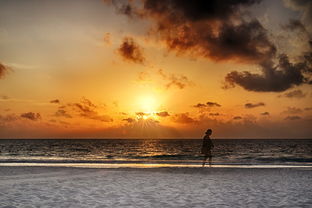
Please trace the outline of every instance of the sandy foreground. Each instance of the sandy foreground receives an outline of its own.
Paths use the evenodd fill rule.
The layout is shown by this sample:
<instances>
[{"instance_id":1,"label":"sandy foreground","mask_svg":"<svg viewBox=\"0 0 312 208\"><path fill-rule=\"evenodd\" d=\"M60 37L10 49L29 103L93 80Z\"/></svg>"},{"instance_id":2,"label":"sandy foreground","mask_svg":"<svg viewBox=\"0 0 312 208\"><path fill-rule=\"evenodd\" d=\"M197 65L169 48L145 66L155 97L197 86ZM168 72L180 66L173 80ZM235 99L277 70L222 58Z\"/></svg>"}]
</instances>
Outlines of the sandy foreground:
<instances>
[{"instance_id":1,"label":"sandy foreground","mask_svg":"<svg viewBox=\"0 0 312 208\"><path fill-rule=\"evenodd\" d=\"M273 168L259 169L249 168L245 169L239 168L132 168L106 169L48 167L0 167L0 207L64 207L68 208L91 207L208 207L312 207L312 169L288 168Z\"/></svg>"}]
</instances>

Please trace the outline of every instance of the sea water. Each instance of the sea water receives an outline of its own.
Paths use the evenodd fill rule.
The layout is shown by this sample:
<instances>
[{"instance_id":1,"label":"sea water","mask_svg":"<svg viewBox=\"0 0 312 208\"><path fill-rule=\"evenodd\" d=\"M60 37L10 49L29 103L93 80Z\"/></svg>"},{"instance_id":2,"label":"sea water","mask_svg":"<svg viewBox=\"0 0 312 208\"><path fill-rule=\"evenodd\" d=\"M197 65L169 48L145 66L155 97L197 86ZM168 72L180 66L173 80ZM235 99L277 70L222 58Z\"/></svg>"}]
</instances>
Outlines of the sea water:
<instances>
[{"instance_id":1,"label":"sea water","mask_svg":"<svg viewBox=\"0 0 312 208\"><path fill-rule=\"evenodd\" d=\"M202 143L202 139L0 139L0 165L28 165L59 166L92 165L104 167L135 167L144 165L146 168L149 165L154 167L161 166L187 166L192 167L201 165L204 156L200 152ZM214 147L212 152L213 156L213 166L241 166L278 167L303 166L312 167L312 139L213 139Z\"/></svg>"}]
</instances>

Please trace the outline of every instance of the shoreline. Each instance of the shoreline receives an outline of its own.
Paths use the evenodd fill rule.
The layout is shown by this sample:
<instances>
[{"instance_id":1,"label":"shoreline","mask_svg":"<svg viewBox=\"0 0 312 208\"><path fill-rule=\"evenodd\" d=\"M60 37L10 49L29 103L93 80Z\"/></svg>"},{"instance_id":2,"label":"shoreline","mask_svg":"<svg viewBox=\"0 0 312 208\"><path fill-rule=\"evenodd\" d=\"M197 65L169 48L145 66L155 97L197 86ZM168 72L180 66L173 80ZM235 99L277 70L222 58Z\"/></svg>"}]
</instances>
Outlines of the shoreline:
<instances>
[{"instance_id":1,"label":"shoreline","mask_svg":"<svg viewBox=\"0 0 312 208\"><path fill-rule=\"evenodd\" d=\"M3 167L51 167L77 168L102 169L119 169L126 168L141 169L174 168L196 169L203 168L201 163L193 164L183 164L161 163L52 163L54 162L48 163L27 163L17 162L19 163L13 162L14 163L8 162L0 163L0 168ZM291 169L289 168L312 169L312 164L212 164L210 167L207 162L204 168L211 168L216 169L220 168L239 169Z\"/></svg>"}]
</instances>

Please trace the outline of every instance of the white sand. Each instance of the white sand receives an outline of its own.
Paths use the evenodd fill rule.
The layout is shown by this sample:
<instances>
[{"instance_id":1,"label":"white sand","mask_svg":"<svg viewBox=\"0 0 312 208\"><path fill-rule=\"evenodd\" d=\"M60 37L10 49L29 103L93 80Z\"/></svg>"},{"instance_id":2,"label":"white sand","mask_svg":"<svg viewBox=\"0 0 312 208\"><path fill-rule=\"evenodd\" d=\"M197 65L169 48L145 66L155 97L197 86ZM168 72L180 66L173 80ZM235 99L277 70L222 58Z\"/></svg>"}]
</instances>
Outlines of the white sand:
<instances>
[{"instance_id":1,"label":"white sand","mask_svg":"<svg viewBox=\"0 0 312 208\"><path fill-rule=\"evenodd\" d=\"M64 207L68 208L91 207L206 207L312 207L312 169L251 169L227 168L171 168L129 169L125 168L119 169L58 168L54 167L0 167L0 207Z\"/></svg>"}]
</instances>

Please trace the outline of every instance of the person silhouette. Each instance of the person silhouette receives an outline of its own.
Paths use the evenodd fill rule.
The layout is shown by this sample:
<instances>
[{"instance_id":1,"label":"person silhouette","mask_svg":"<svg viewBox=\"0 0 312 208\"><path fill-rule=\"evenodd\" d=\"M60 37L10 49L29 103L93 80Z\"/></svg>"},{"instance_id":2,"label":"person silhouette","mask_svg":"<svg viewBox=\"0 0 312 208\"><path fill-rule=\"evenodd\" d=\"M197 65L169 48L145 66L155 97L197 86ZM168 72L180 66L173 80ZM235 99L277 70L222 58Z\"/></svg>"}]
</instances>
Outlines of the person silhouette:
<instances>
[{"instance_id":1,"label":"person silhouette","mask_svg":"<svg viewBox=\"0 0 312 208\"><path fill-rule=\"evenodd\" d=\"M209 157L209 165L211 168L212 159L212 155L211 151L214 147L214 146L211 139L210 138L211 133L212 135L212 131L213 130L209 129L205 132L205 136L203 138L203 142L202 146L201 153L204 154L204 158L203 162L202 167L204 167L207 160Z\"/></svg>"}]
</instances>

